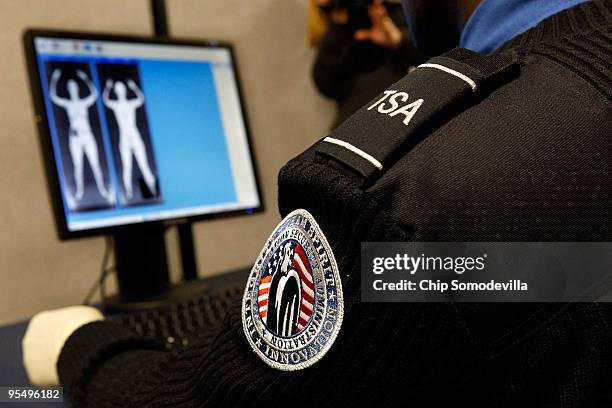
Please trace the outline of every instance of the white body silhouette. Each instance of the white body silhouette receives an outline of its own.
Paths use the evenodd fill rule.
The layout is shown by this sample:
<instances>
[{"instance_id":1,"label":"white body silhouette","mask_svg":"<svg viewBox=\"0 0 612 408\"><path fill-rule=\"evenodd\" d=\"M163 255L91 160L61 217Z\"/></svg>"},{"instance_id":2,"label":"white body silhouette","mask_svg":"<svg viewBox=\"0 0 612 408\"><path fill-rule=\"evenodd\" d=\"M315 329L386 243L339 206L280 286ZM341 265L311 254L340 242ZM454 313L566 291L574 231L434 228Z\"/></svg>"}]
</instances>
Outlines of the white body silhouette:
<instances>
[{"instance_id":1,"label":"white body silhouette","mask_svg":"<svg viewBox=\"0 0 612 408\"><path fill-rule=\"evenodd\" d=\"M115 117L119 128L119 149L122 165L122 179L127 198L131 198L133 193L132 178L132 159L135 158L137 164L140 169L147 187L152 194L156 196L156 178L151 170L148 162L146 148L136 123L136 112L144 103L144 95L134 81L128 79L127 84L137 97L133 99L127 99L127 89L123 82L119 81L115 82L114 89L117 99L110 99L110 91L113 86L112 81L107 80L103 95L104 104L113 111Z\"/></svg>"},{"instance_id":2,"label":"white body silhouette","mask_svg":"<svg viewBox=\"0 0 612 408\"><path fill-rule=\"evenodd\" d=\"M89 109L95 102L98 96L98 92L87 75L81 70L77 70L78 77L85 82L89 89L90 93L86 98L79 98L79 88L77 82L72 79L68 80L67 87L70 98L59 97L57 93L57 84L61 74L61 69L55 69L52 74L50 85L50 95L52 102L66 110L69 122L69 149L74 168L74 175L76 190L74 198L68 193L68 202L70 207L74 208L75 202L82 199L84 191L84 157L88 160L100 195L110 203L112 203L112 194L105 188L103 174L100 163L97 143L92 131L89 119Z\"/></svg>"}]
</instances>

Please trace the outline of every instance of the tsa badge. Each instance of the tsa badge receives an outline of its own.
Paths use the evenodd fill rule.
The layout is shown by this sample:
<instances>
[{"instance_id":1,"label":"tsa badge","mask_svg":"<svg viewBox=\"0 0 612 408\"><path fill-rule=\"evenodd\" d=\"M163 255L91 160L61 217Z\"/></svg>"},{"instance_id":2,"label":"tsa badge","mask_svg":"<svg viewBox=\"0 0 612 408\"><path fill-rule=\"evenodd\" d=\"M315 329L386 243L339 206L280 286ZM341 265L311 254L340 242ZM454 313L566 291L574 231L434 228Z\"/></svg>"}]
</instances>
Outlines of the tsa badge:
<instances>
[{"instance_id":1,"label":"tsa badge","mask_svg":"<svg viewBox=\"0 0 612 408\"><path fill-rule=\"evenodd\" d=\"M242 319L244 332L252 348L264 362L274 368L286 371L299 370L312 365L322 358L332 345L340 329L343 316L343 301L340 277L334 256L327 240L311 214L305 210L299 209L289 214L275 229L267 241L250 273L242 302Z\"/></svg>"}]
</instances>

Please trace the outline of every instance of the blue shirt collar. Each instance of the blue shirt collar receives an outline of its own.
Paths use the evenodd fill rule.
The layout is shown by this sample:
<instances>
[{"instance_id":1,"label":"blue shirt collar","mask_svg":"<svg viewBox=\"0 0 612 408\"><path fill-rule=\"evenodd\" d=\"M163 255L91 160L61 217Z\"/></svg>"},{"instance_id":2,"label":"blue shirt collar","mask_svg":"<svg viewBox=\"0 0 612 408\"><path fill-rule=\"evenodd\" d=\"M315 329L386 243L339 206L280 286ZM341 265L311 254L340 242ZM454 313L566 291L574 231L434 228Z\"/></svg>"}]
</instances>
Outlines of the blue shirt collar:
<instances>
[{"instance_id":1,"label":"blue shirt collar","mask_svg":"<svg viewBox=\"0 0 612 408\"><path fill-rule=\"evenodd\" d=\"M476 9L469 19L463 30L460 41L460 46L480 53L487 54L491 53L506 42L529 29L550 16L581 3L587 0L483 0Z\"/></svg>"}]
</instances>

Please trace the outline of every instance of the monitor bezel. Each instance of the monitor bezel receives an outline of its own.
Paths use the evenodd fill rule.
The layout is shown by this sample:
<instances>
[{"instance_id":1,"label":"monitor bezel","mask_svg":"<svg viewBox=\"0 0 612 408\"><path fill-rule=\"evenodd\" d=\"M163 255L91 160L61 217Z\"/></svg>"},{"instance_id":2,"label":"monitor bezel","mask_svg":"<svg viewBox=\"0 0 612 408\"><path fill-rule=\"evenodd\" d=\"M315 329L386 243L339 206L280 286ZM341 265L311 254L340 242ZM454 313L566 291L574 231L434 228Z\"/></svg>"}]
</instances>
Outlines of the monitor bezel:
<instances>
[{"instance_id":1,"label":"monitor bezel","mask_svg":"<svg viewBox=\"0 0 612 408\"><path fill-rule=\"evenodd\" d=\"M248 115L245 106L240 74L233 45L227 42L211 40L180 39L161 37L144 36L98 32L69 31L37 28L28 28L23 34L26 62L30 83L35 120L39 136L39 143L48 187L49 195L54 215L57 234L60 239L65 240L98 235L117 234L123 231L150 226L163 225L167 226L196 221L242 215L251 215L263 212L265 208L256 157L252 141ZM245 128L247 143L252 163L255 186L259 200L259 206L255 208L233 210L157 220L79 230L69 230L59 180L60 176L55 161L51 138L48 115L46 111L35 46L36 37L116 42L127 42L166 45L181 45L212 48L222 48L228 50L232 60L234 76L237 88L239 101Z\"/></svg>"}]
</instances>

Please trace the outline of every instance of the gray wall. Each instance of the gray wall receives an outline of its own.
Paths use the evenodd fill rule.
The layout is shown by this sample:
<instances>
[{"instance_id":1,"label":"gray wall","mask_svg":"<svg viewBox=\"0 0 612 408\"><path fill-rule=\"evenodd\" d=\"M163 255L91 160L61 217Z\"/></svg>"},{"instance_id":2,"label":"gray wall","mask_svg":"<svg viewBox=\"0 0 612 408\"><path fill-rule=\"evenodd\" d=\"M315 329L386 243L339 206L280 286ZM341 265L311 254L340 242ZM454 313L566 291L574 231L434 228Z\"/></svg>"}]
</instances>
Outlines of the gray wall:
<instances>
[{"instance_id":1,"label":"gray wall","mask_svg":"<svg viewBox=\"0 0 612 408\"><path fill-rule=\"evenodd\" d=\"M26 75L21 39L23 29L31 26L124 33L151 34L151 24L148 0L2 0L0 5L0 118L2 147L0 151L0 218L0 324L24 318L42 310L79 303L97 276L104 247L102 237L61 242L56 237L33 122L29 87ZM170 31L176 37L210 38L226 40L235 44L267 210L261 215L203 222L195 225L196 248L201 275L208 275L249 264L256 256L267 236L278 220L276 205L276 175L283 163L322 136L331 121L334 110L332 104L318 96L308 76L313 53L305 44L306 0L168 0ZM168 235L172 275L177 276L178 262L174 233Z\"/></svg>"}]
</instances>

